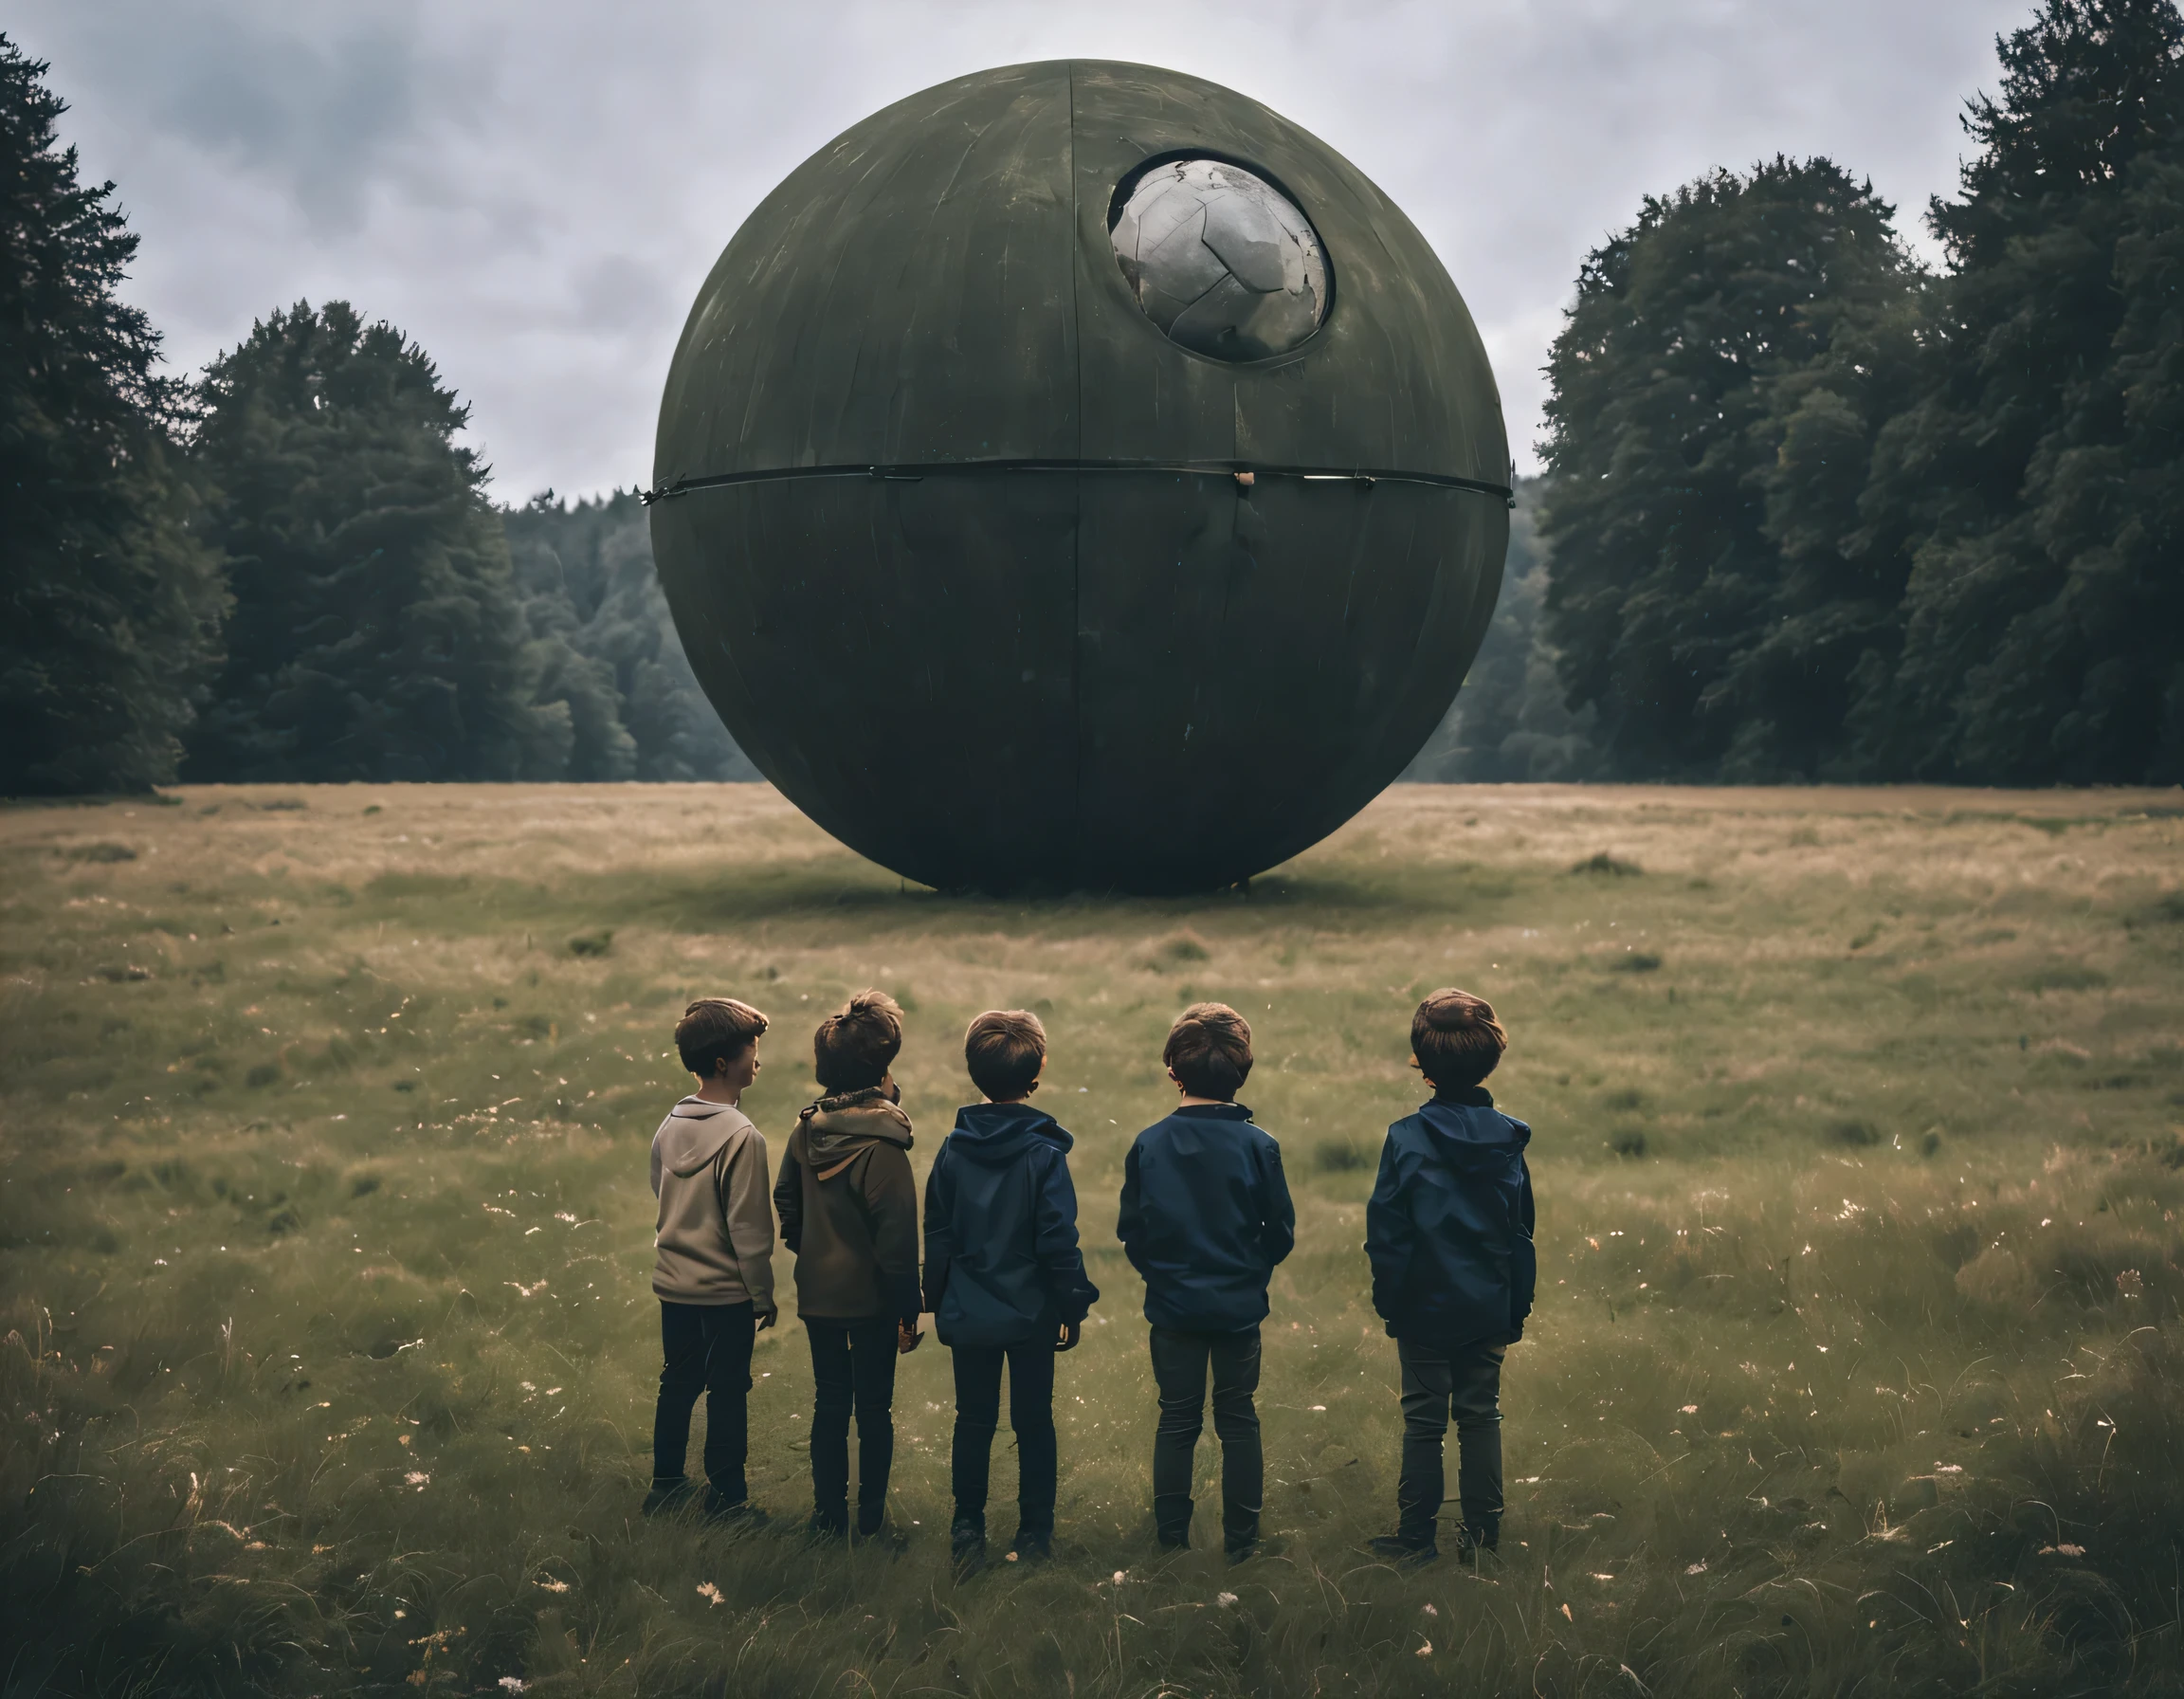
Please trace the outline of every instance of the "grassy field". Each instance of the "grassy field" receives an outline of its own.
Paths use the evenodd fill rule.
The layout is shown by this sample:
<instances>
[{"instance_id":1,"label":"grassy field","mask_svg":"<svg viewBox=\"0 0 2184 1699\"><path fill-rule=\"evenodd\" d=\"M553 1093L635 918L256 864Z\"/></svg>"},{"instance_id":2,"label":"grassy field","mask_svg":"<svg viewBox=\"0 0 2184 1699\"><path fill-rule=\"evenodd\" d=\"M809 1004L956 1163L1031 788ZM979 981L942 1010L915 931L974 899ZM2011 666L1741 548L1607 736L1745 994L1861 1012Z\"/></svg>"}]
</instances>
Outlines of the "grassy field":
<instances>
[{"instance_id":1,"label":"grassy field","mask_svg":"<svg viewBox=\"0 0 2184 1699\"><path fill-rule=\"evenodd\" d=\"M1173 902L959 900L917 890L838 850L763 787L184 789L168 800L0 812L0 1692L27 1693L1406 1694L1702 1695L2184 1693L2184 809L2177 795L1405 788L1247 894ZM1088 1262L1104 1297L1057 1387L1064 1472L1058 1562L952 1581L944 1564L949 1364L933 1343L903 1366L893 1517L912 1538L904 1556L639 1522L656 1356L645 1148L681 1085L666 1037L690 995L743 996L776 1021L748 1108L777 1144L807 1097L810 1022L866 982L912 1011L901 1077L922 1169L961 1100L960 1029L983 1006L1036 1007L1055 1045L1043 1102L1073 1129ZM1536 1128L1541 1299L1505 1377L1510 1509L1499 1565L1397 1573L1361 1549L1392 1521L1396 1363L1367 1306L1361 1212L1382 1127L1414 1103L1405 1038L1413 999L1446 982L1489 996L1514 1035L1497 1095ZM1147 1474L1154 1405L1135 1279L1112 1238L1123 1148L1166 1102L1156 1050L1175 1009L1210 996L1250 1015L1262 1061L1244 1097L1284 1145L1301 1223L1265 1334L1269 1554L1243 1565L1154 1547ZM792 1320L760 1340L754 1403L755 1489L792 1526L807 1505L808 1356Z\"/></svg>"}]
</instances>

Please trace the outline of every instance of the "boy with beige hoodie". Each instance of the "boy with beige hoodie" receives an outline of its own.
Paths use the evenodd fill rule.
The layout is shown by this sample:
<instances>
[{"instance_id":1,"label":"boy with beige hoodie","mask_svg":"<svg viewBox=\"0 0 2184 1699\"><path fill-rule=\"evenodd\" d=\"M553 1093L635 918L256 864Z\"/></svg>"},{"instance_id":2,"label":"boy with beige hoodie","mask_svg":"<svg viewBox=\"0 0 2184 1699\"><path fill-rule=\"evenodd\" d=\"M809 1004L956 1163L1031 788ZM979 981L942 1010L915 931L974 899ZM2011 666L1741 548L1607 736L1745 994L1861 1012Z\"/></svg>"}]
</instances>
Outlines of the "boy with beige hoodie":
<instances>
[{"instance_id":1,"label":"boy with beige hoodie","mask_svg":"<svg viewBox=\"0 0 2184 1699\"><path fill-rule=\"evenodd\" d=\"M777 1318L771 1261L774 1240L765 1140L737 1105L759 1069L757 1043L769 1025L764 1014L733 998L703 998L690 1004L674 1035L684 1067L700 1080L699 1090L675 1105L653 1137L649 1176L659 1205L653 1288L661 1302L664 1363L655 1415L653 1482L642 1509L648 1515L679 1507L693 1495L685 1471L691 1416L701 1390L707 1394L704 1512L717 1519L763 1522L766 1516L750 1503L745 1472L748 1444L747 1401L755 1335Z\"/></svg>"}]
</instances>

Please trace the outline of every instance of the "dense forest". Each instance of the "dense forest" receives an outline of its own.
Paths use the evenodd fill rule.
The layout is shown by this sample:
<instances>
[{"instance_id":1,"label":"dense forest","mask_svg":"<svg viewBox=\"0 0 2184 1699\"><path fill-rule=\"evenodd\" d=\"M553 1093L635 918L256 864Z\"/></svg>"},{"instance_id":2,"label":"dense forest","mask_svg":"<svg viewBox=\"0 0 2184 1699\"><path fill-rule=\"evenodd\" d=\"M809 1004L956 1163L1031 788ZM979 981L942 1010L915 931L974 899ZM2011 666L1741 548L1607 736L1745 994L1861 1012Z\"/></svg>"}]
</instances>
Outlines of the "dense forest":
<instances>
[{"instance_id":1,"label":"dense forest","mask_svg":"<svg viewBox=\"0 0 2184 1699\"><path fill-rule=\"evenodd\" d=\"M1970 103L1960 192L1926 210L1945 264L1923 270L1902 246L1894 209L1833 161L1773 159L1744 173L1721 171L1644 204L1637 221L1587 257L1551 361L1545 478L1521 490L1502 608L1455 708L1412 768L1414 777L1482 779L1600 777L1720 782L1902 780L2021 784L2183 781L2184 777L2184 27L2173 0L2052 0L2003 43L2000 91Z\"/></svg>"},{"instance_id":2,"label":"dense forest","mask_svg":"<svg viewBox=\"0 0 2184 1699\"><path fill-rule=\"evenodd\" d=\"M2001 46L2000 87L1969 102L1959 188L1924 210L1942 262L1928 268L1905 246L1896 209L1837 161L1777 157L1646 198L1632 225L1586 256L1550 359L1544 475L1520 487L1501 607L1454 707L1410 769L1412 778L2175 783L2184 779L2184 26L2175 0L2046 0ZM42 65L0 37L0 795L130 790L181 778L723 778L754 776L699 692L666 615L636 497L498 507L462 434L467 411L421 347L340 301L274 311L192 381L162 373L156 330L118 294L136 247L108 185L82 184Z\"/></svg>"},{"instance_id":3,"label":"dense forest","mask_svg":"<svg viewBox=\"0 0 2184 1699\"><path fill-rule=\"evenodd\" d=\"M54 130L64 104L43 83L45 69L0 36L0 795L130 791L171 780L755 778L703 697L678 644L652 566L645 513L633 493L568 504L547 494L504 511L486 493L487 468L458 440L468 412L415 342L339 301L274 311L191 383L160 374L157 333L116 294L137 243L114 206L115 185L85 186Z\"/></svg>"}]
</instances>

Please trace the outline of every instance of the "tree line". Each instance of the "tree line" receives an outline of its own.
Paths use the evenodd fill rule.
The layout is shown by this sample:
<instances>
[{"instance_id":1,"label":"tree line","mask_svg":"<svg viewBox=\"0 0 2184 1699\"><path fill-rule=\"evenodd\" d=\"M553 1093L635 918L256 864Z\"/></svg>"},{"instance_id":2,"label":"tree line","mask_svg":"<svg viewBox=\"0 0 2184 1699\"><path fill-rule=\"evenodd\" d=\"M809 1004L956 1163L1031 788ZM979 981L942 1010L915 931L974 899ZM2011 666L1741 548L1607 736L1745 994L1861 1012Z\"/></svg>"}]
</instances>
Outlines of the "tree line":
<instances>
[{"instance_id":1,"label":"tree line","mask_svg":"<svg viewBox=\"0 0 2184 1699\"><path fill-rule=\"evenodd\" d=\"M676 638L652 567L646 523L635 494L568 503L546 494L506 512L486 495L487 467L458 439L468 412L415 342L339 301L273 312L191 382L161 373L158 333L117 294L136 246L107 185L86 186L54 128L64 108L37 64L0 35L0 795L132 791L173 780L686 779L755 777L703 698Z\"/></svg>"},{"instance_id":2,"label":"tree line","mask_svg":"<svg viewBox=\"0 0 2184 1699\"><path fill-rule=\"evenodd\" d=\"M1520 491L1510 570L1494 629L1457 706L1413 769L1420 776L1778 781L1926 780L2005 784L2184 782L2184 27L2174 0L2052 0L2001 44L2000 92L1969 103L1959 192L1926 210L1943 264L1923 268L1902 243L1893 208L1833 160L1774 158L1743 173L1718 171L1644 205L1635 223L1587 256L1550 361L1544 480Z\"/></svg>"},{"instance_id":3,"label":"tree line","mask_svg":"<svg viewBox=\"0 0 2184 1699\"><path fill-rule=\"evenodd\" d=\"M1543 476L1520 486L1501 607L1455 707L1410 769L1414 778L2175 783L2184 779L2184 31L2175 0L2049 0L2002 42L1999 92L1969 102L1959 189L1925 210L1941 264L1922 265L1873 187L1829 158L1777 158L1646 199L1634 223L1588 255L1549 361ZM136 247L108 185L82 185L44 71L0 34L0 794L134 790L173 779L601 779L754 776L700 692L664 611L636 497L497 508L462 433L467 411L413 340L337 301L272 313L193 381L162 373L157 332L117 293Z\"/></svg>"}]
</instances>

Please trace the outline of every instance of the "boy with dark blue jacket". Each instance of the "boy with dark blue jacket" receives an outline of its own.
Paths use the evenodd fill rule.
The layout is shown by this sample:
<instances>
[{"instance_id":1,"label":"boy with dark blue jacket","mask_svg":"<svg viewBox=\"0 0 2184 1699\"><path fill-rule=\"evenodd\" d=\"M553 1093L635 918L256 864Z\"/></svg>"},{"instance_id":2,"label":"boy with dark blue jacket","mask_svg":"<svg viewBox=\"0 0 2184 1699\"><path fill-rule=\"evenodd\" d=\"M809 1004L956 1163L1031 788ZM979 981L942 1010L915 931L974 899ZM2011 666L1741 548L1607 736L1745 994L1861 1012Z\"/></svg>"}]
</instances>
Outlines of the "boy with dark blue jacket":
<instances>
[{"instance_id":1,"label":"boy with dark blue jacket","mask_svg":"<svg viewBox=\"0 0 2184 1699\"><path fill-rule=\"evenodd\" d=\"M1025 1011L990 1011L972 1021L966 1036L967 1070L987 1101L962 1108L929 1174L925 1198L925 1304L953 1356L957 1412L954 1430L952 1556L966 1568L983 1559L992 1440L997 1428L1001 1379L1006 1366L1019 1462L1018 1524L1011 1559L1030 1562L1050 1556L1057 1489L1057 1443L1052 1406L1056 1354L1075 1348L1083 1319L1099 1294L1087 1278L1076 1231L1077 1203L1066 1160L1072 1138L1049 1116L1028 1105L1046 1061L1046 1034L1036 1016Z\"/></svg>"},{"instance_id":2,"label":"boy with dark blue jacket","mask_svg":"<svg viewBox=\"0 0 2184 1699\"><path fill-rule=\"evenodd\" d=\"M1187 1547L1192 1512L1192 1466L1211 1369L1214 1428L1223 1447L1224 1544L1233 1561L1248 1557L1258 1544L1265 1469L1254 1397L1260 1371L1260 1324L1268 1312L1267 1281L1294 1245L1294 1214L1276 1142L1234 1099L1252 1067L1250 1026L1235 1010L1216 1002L1188 1008L1171 1029L1162 1058L1181 1096L1175 1112L1140 1133L1128 1153L1118 1232L1131 1262L1147 1282L1145 1306L1160 1413L1154 1450L1153 1481L1156 1531L1164 1547Z\"/></svg>"},{"instance_id":3,"label":"boy with dark blue jacket","mask_svg":"<svg viewBox=\"0 0 2184 1699\"><path fill-rule=\"evenodd\" d=\"M1507 1038L1489 1003L1459 990L1443 989L1425 998L1412 1017L1412 1063L1434 1087L1433 1099L1390 1128L1366 1217L1374 1308L1398 1344L1406 1428L1398 1487L1398 1530L1372 1542L1381 1555L1421 1562L1437 1557L1437 1525L1445 1489L1443 1439L1453 1414L1459 1439L1460 1556L1466 1562L1497 1547L1502 1506L1500 1379L1506 1346L1520 1339L1535 1295L1534 1197L1525 1157L1531 1128L1498 1110L1483 1083L1505 1051Z\"/></svg>"}]
</instances>

